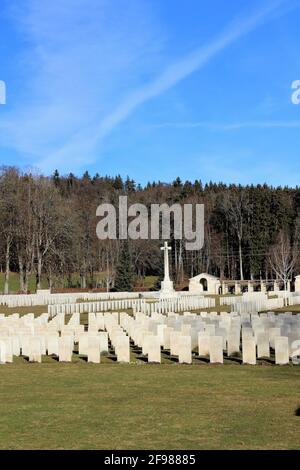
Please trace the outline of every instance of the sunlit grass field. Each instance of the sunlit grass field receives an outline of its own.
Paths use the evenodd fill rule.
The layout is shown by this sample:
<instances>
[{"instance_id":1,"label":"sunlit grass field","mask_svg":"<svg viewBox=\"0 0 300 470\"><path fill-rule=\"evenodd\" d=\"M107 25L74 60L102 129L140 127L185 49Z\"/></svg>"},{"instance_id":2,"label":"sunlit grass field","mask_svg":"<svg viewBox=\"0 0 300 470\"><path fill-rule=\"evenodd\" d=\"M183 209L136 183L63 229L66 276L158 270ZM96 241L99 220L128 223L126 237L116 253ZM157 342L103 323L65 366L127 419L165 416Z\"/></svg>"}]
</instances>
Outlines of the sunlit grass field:
<instances>
[{"instance_id":1,"label":"sunlit grass field","mask_svg":"<svg viewBox=\"0 0 300 470\"><path fill-rule=\"evenodd\" d=\"M300 367L286 366L199 365L188 366L176 364L149 365L145 363L124 365L113 362L107 358L99 365L89 364L77 356L72 364L62 364L49 357L41 364L30 364L20 357L11 365L0 366L0 448L5 449L300 449L299 429L300 419L296 411L300 405Z\"/></svg>"},{"instance_id":2,"label":"sunlit grass field","mask_svg":"<svg viewBox=\"0 0 300 470\"><path fill-rule=\"evenodd\" d=\"M61 280L54 280L55 287L64 288L72 287L73 288L80 288L80 276L76 273L72 275L71 282L71 286L69 286L69 280L65 277L63 284ZM18 293L20 289L19 274L11 272L9 276L9 291L11 294ZM149 289L153 289L157 282L158 276L146 276L143 283L143 287ZM36 293L36 277L33 273L29 277L29 283L28 288L31 293ZM95 278L98 282L105 280L106 274L104 271L99 273L95 273ZM42 277L41 284L41 288L45 289L49 289L48 281L46 277ZM4 289L4 273L0 273L0 293L3 293ZM104 286L106 285L104 281Z\"/></svg>"}]
</instances>

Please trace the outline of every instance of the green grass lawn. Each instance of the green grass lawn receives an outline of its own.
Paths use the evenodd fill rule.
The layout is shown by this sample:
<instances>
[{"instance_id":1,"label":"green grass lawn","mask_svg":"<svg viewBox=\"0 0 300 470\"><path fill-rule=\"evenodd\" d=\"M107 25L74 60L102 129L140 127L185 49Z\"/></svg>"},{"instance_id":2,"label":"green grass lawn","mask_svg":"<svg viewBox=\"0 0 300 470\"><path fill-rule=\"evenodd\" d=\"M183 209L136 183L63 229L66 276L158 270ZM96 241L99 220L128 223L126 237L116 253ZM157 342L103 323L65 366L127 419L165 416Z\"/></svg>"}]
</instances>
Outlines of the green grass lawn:
<instances>
[{"instance_id":1,"label":"green grass lawn","mask_svg":"<svg viewBox=\"0 0 300 470\"><path fill-rule=\"evenodd\" d=\"M100 365L89 364L78 358L71 364L61 364L50 358L44 364L30 364L21 358L12 364L0 366L0 448L15 449L228 449L300 449L299 429L300 417L294 414L300 404L299 382L300 378L300 367L280 366L198 365L189 366L174 364L159 365L141 364L121 365L108 360Z\"/></svg>"},{"instance_id":2,"label":"green grass lawn","mask_svg":"<svg viewBox=\"0 0 300 470\"><path fill-rule=\"evenodd\" d=\"M35 306L19 307L9 307L1 305L0 308L0 312L1 314L10 315L15 313L19 313L21 317L22 316L29 313L34 313L35 317L47 312L48 310L48 306L46 305Z\"/></svg>"},{"instance_id":3,"label":"green grass lawn","mask_svg":"<svg viewBox=\"0 0 300 470\"><path fill-rule=\"evenodd\" d=\"M278 313L291 312L296 313L300 313L300 305L294 305L292 306L287 306L273 310L274 312Z\"/></svg>"},{"instance_id":4,"label":"green grass lawn","mask_svg":"<svg viewBox=\"0 0 300 470\"><path fill-rule=\"evenodd\" d=\"M20 288L19 278L19 274L17 273L10 273L9 278L9 292L13 294L19 292ZM32 294L36 292L36 279L35 275L30 275L29 278L29 282L28 286L29 290ZM0 273L0 292L3 293L4 291L4 280L5 278L4 273ZM47 288L47 281L44 279L42 279L42 288Z\"/></svg>"},{"instance_id":5,"label":"green grass lawn","mask_svg":"<svg viewBox=\"0 0 300 470\"><path fill-rule=\"evenodd\" d=\"M12 294L20 292L19 274L17 273L11 272L9 276L9 292ZM144 285L142 286L150 289L154 287L157 281L158 276L146 276L144 280ZM28 288L31 293L36 293L36 277L34 273L29 276L29 283ZM72 287L80 287L80 280L79 275L75 273L72 276ZM4 293L4 283L5 277L4 273L0 273L0 293ZM48 279L44 276L42 276L41 283L41 288L45 289L49 289ZM100 272L95 274L95 279L99 282L107 277L105 272ZM54 287L62 288L61 282L54 278ZM68 289L68 280L65 276L64 283L64 287Z\"/></svg>"}]
</instances>

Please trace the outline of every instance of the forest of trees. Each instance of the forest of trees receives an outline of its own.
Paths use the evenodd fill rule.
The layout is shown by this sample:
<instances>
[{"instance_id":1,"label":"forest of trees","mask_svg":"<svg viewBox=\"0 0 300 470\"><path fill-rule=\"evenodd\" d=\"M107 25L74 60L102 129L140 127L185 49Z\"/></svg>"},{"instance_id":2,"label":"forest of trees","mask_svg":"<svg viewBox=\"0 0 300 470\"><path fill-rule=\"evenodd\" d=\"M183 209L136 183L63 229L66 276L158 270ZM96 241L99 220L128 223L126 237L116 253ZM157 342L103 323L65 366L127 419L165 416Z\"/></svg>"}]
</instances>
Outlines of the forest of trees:
<instances>
[{"instance_id":1,"label":"forest of trees","mask_svg":"<svg viewBox=\"0 0 300 470\"><path fill-rule=\"evenodd\" d=\"M0 175L0 265L5 277L4 292L9 293L9 277L11 272L19 274L19 292L27 292L29 276L35 274L36 286L40 287L42 277L47 280L50 287L114 288L122 241L116 240L99 240L96 235L96 209L100 203L108 202L117 206L119 195L128 195L128 203L140 202L148 207L152 203L201 203L205 205L205 244L201 251L184 251L184 241L171 239L172 251L170 256L172 277L179 286L183 286L187 279L203 271L228 279L268 279L280 277L283 271L290 276L300 273L298 250L300 238L300 188L276 188L265 185L243 186L210 183L203 185L200 180L182 182L179 177L173 183L149 182L144 188L128 177L124 181L120 176L112 177L96 175L90 176L87 171L81 178L70 174L62 177L56 170L51 177L21 171L12 167L2 167ZM160 249L161 241L145 240L128 241L128 253L136 286L143 286L145 275L162 275L163 257Z\"/></svg>"}]
</instances>

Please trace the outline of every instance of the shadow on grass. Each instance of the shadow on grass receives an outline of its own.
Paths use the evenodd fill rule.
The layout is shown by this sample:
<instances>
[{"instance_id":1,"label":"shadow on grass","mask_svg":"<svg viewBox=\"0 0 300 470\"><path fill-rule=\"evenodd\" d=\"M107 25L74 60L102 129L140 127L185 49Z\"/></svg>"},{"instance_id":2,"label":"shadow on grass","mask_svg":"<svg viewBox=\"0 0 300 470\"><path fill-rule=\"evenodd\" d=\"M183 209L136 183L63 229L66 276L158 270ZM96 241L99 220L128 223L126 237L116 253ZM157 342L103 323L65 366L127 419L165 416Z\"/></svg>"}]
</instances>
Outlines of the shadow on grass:
<instances>
[{"instance_id":1,"label":"shadow on grass","mask_svg":"<svg viewBox=\"0 0 300 470\"><path fill-rule=\"evenodd\" d=\"M179 359L178 356L175 356L169 355L168 359L173 362L175 363L179 363Z\"/></svg>"},{"instance_id":2,"label":"shadow on grass","mask_svg":"<svg viewBox=\"0 0 300 470\"><path fill-rule=\"evenodd\" d=\"M161 350L161 351L164 355L169 356L170 356L170 350L164 349Z\"/></svg>"},{"instance_id":3,"label":"shadow on grass","mask_svg":"<svg viewBox=\"0 0 300 470\"><path fill-rule=\"evenodd\" d=\"M113 362L119 362L117 360L117 356L109 356L107 359Z\"/></svg>"},{"instance_id":4,"label":"shadow on grass","mask_svg":"<svg viewBox=\"0 0 300 470\"><path fill-rule=\"evenodd\" d=\"M140 355L136 357L136 359L143 362L148 363L148 361L147 357L143 355Z\"/></svg>"},{"instance_id":5,"label":"shadow on grass","mask_svg":"<svg viewBox=\"0 0 300 470\"><path fill-rule=\"evenodd\" d=\"M88 357L84 355L79 355L78 357L81 361L86 362L88 362Z\"/></svg>"},{"instance_id":6,"label":"shadow on grass","mask_svg":"<svg viewBox=\"0 0 300 470\"><path fill-rule=\"evenodd\" d=\"M257 363L261 365L275 365L275 359L264 357L262 358L258 358Z\"/></svg>"},{"instance_id":7,"label":"shadow on grass","mask_svg":"<svg viewBox=\"0 0 300 470\"><path fill-rule=\"evenodd\" d=\"M197 357L193 357L193 363L198 364L209 364L210 361L208 357L204 356L195 356Z\"/></svg>"},{"instance_id":8,"label":"shadow on grass","mask_svg":"<svg viewBox=\"0 0 300 470\"><path fill-rule=\"evenodd\" d=\"M55 355L49 355L48 357L52 359L53 361L58 362L59 362L59 357Z\"/></svg>"},{"instance_id":9,"label":"shadow on grass","mask_svg":"<svg viewBox=\"0 0 300 470\"><path fill-rule=\"evenodd\" d=\"M300 416L300 404L296 409L294 414L296 415L294 416Z\"/></svg>"},{"instance_id":10,"label":"shadow on grass","mask_svg":"<svg viewBox=\"0 0 300 470\"><path fill-rule=\"evenodd\" d=\"M224 360L228 361L229 363L242 364L242 362L243 362L241 357L238 357L233 355L231 356L232 355L227 356L229 355L224 355Z\"/></svg>"}]
</instances>

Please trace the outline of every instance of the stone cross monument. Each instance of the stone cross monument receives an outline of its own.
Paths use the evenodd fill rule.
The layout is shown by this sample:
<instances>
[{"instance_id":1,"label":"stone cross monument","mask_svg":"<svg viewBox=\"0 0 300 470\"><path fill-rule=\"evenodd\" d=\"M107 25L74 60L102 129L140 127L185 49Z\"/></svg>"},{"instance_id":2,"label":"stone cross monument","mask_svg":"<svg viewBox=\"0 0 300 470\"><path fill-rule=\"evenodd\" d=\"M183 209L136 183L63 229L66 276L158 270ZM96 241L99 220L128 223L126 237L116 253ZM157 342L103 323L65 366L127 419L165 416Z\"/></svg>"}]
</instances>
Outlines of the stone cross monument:
<instances>
[{"instance_id":1,"label":"stone cross monument","mask_svg":"<svg viewBox=\"0 0 300 470\"><path fill-rule=\"evenodd\" d=\"M162 249L160 250L164 251L164 280L161 282L161 286L160 297L174 297L176 294L174 290L173 283L174 282L170 280L169 273L169 252L171 249L171 247L169 247L167 242L164 242L164 246L160 248Z\"/></svg>"}]
</instances>

